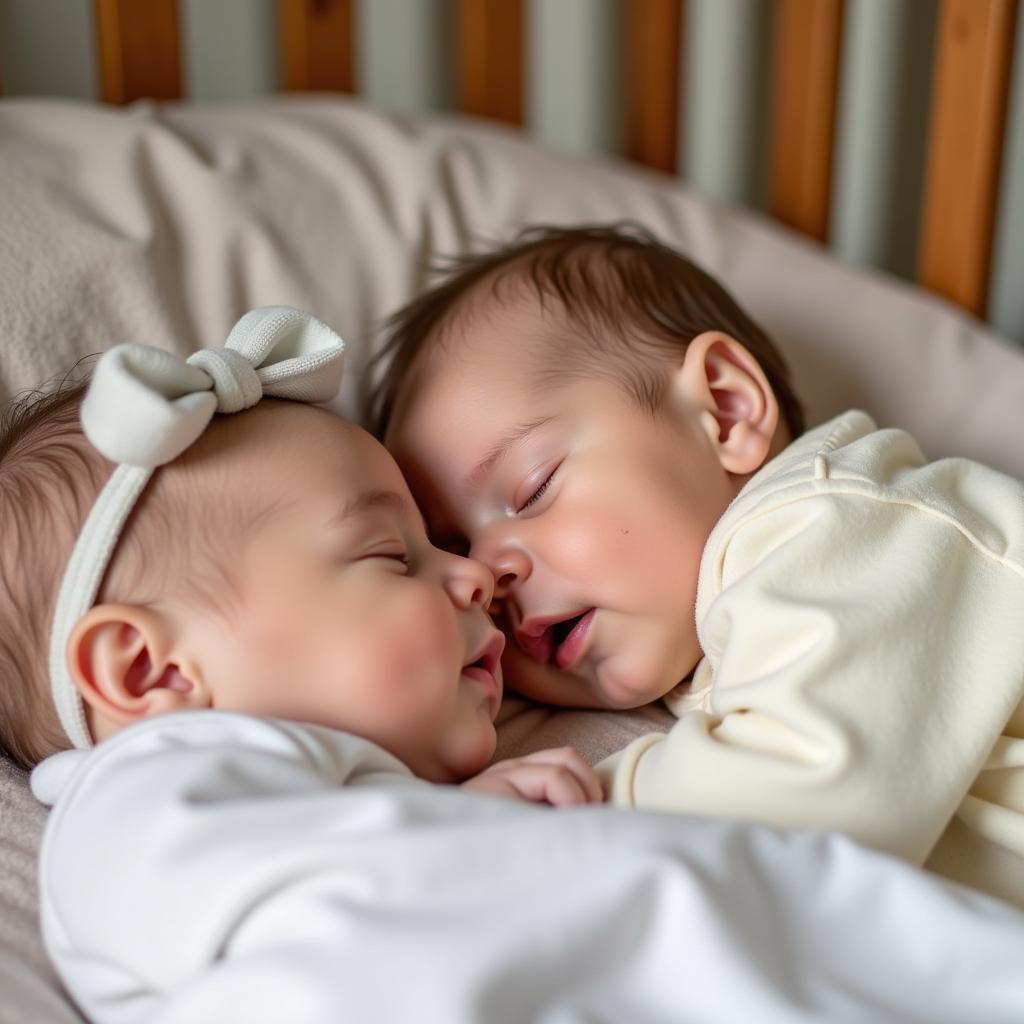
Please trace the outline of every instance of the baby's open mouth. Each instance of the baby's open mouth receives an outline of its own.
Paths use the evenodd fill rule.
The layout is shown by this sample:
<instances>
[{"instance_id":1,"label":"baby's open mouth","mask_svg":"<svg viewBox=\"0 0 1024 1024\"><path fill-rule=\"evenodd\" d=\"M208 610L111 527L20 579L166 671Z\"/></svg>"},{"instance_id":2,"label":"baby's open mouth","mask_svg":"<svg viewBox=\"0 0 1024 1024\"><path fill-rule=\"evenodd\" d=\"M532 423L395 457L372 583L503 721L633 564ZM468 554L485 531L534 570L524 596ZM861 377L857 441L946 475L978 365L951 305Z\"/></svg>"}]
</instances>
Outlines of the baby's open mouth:
<instances>
[{"instance_id":1,"label":"baby's open mouth","mask_svg":"<svg viewBox=\"0 0 1024 1024\"><path fill-rule=\"evenodd\" d=\"M578 661L583 651L583 644L595 611L590 607L567 617L540 617L526 620L514 631L517 645L533 660L543 663L554 663L563 668L569 668Z\"/></svg>"},{"instance_id":2,"label":"baby's open mouth","mask_svg":"<svg viewBox=\"0 0 1024 1024\"><path fill-rule=\"evenodd\" d=\"M586 613L585 612L578 615L554 624L550 628L552 643L556 650L569 635L571 631Z\"/></svg>"}]
</instances>

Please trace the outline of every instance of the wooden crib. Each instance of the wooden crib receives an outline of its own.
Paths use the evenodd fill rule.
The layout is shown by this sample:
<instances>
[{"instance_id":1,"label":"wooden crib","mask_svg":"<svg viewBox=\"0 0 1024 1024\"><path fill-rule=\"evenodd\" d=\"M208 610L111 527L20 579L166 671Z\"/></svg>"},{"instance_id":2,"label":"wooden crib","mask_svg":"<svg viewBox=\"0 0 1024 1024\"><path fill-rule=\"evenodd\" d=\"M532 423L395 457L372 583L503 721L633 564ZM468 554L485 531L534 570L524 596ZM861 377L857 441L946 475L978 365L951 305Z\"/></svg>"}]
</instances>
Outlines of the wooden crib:
<instances>
[{"instance_id":1,"label":"wooden crib","mask_svg":"<svg viewBox=\"0 0 1024 1024\"><path fill-rule=\"evenodd\" d=\"M1024 201L1024 137L1024 68L1011 65L1024 37L1014 0L648 0L53 0L0 0L0 178L0 401L63 371L88 354L129 339L180 352L222 340L241 312L258 305L292 304L312 311L346 337L350 369L335 411L352 418L387 315L430 282L427 260L508 239L525 224L634 219L720 277L784 350L814 425L855 406L914 435L929 455L975 458L1024 479L1024 356L963 310L993 316L993 297L1012 290L1024 337L1024 290L1007 270L1006 224L1014 223L1017 266L1024 264ZM844 264L843 173L866 175L864 151L850 148L843 82L864 55L865 18L928 8L933 30L909 41L928 53L919 111L920 156L905 203L913 209L908 275L953 299L958 309L899 281ZM879 977L938 1005L947 989L970 994L980 967L1008 962L984 952L1008 948L998 910L965 899L945 900L946 916L877 913L908 906L921 878L862 888L864 913L842 915L840 963L848 963L851 935L873 952L893 950L885 972L860 971L844 1005L878 1015L869 993ZM36 861L44 819L22 773L0 756L0 1018L78 1024L45 956L37 919ZM761 197L714 189L695 158L695 118L705 118L702 67L728 75L708 37L708 20L740 14L764 60L764 143L732 150L734 165L766 172ZM558 711L524 706L502 724L502 756L572 743L594 760L663 723L650 713ZM586 114L594 145L568 148L632 160L633 166L567 157L545 147L564 142L538 112L537 48L588 75L600 98L574 94L565 109ZM366 28L386 10L397 16L408 58L445 42L430 66L450 80L400 111L381 101L381 53L366 49ZM215 14L221 27L245 17L232 44L258 42L267 73L230 94L213 95L196 71L196 35ZM730 886L722 919L740 923L738 951L765 949L785 988L803 996L816 981L834 982L829 943L809 944L789 963L770 916L747 928ZM757 883L785 920L829 923L803 890L786 903L766 876ZM916 991L910 975L924 962L963 963L962 946L975 950L973 965ZM519 125L528 138L460 118L410 122L384 115L453 110ZM318 97L206 105L278 89L356 94L359 104ZM768 213L827 249L755 216L705 200L702 192ZM210 33L202 48L229 66L239 54ZM144 98L178 102L124 111L66 99L125 104ZM602 35L583 30L574 54L557 50L589 21L603 20ZM519 980L537 945L533 939L510 959ZM60 81L29 80L47 56ZM742 137L744 125L722 121L721 136ZM81 30L71 45L58 11ZM714 920L694 936L726 934ZM61 60L87 69L70 81ZM886 79L876 95L897 99Z\"/></svg>"},{"instance_id":2,"label":"wooden crib","mask_svg":"<svg viewBox=\"0 0 1024 1024\"><path fill-rule=\"evenodd\" d=\"M1024 191L1001 182L1018 0L924 0L936 6L926 150L915 212L916 258L902 272L981 317L988 315L1000 197ZM774 0L761 15L768 54L764 209L779 221L828 244L834 188L841 64L847 46L852 0ZM686 104L686 67L699 41L687 38L684 0L615 0L613 36L620 101L603 111L619 155L668 173L680 173L680 126ZM434 0L449 32L453 106L459 111L530 127L526 101L530 87L531 20L544 12L540 0ZM143 98L176 100L190 97L182 60L182 0L92 0L97 97L119 105ZM279 89L361 93L358 36L359 19L370 15L369 0L272 0ZM997 321L998 326L1024 343L1024 328ZM739 17L768 0L753 4L729 3ZM609 7L595 0L581 17Z\"/></svg>"}]
</instances>

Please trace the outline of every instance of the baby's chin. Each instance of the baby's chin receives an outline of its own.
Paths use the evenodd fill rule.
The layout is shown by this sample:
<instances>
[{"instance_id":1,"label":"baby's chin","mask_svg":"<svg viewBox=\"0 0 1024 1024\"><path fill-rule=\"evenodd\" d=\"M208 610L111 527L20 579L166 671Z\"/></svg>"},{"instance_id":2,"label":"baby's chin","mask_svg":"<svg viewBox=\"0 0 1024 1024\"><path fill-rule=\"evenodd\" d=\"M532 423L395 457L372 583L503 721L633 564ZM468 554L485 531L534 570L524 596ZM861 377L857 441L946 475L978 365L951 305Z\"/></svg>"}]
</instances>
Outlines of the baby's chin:
<instances>
[{"instance_id":1,"label":"baby's chin","mask_svg":"<svg viewBox=\"0 0 1024 1024\"><path fill-rule=\"evenodd\" d=\"M632 683L626 682L603 687L600 692L603 702L600 706L608 710L625 711L640 708L660 700L673 690L675 684L670 685L643 683Z\"/></svg>"},{"instance_id":2,"label":"baby's chin","mask_svg":"<svg viewBox=\"0 0 1024 1024\"><path fill-rule=\"evenodd\" d=\"M623 711L637 709L659 701L669 695L693 669L680 670L678 666L645 670L614 663L614 658L598 668L596 681L588 684L600 702L599 706L608 710Z\"/></svg>"},{"instance_id":3,"label":"baby's chin","mask_svg":"<svg viewBox=\"0 0 1024 1024\"><path fill-rule=\"evenodd\" d=\"M497 745L497 734L492 722L490 729L467 745L467 750L447 751L440 757L422 761L418 764L408 764L415 774L429 782L448 785L461 783L481 773L492 761Z\"/></svg>"},{"instance_id":4,"label":"baby's chin","mask_svg":"<svg viewBox=\"0 0 1024 1024\"><path fill-rule=\"evenodd\" d=\"M597 667L596 683L592 685L605 702L604 707L615 710L627 710L639 708L663 699L691 677L697 662L691 657L667 657L662 660L633 660L626 657L617 658L612 656Z\"/></svg>"},{"instance_id":5,"label":"baby's chin","mask_svg":"<svg viewBox=\"0 0 1024 1024\"><path fill-rule=\"evenodd\" d=\"M612 666L599 666L595 675L565 671L550 665L527 661L525 657L514 674L506 670L506 680L508 687L522 697L552 706L568 708L583 708L620 711L635 709L656 701L670 693L679 681L676 676L664 674L655 676L619 670Z\"/></svg>"}]
</instances>

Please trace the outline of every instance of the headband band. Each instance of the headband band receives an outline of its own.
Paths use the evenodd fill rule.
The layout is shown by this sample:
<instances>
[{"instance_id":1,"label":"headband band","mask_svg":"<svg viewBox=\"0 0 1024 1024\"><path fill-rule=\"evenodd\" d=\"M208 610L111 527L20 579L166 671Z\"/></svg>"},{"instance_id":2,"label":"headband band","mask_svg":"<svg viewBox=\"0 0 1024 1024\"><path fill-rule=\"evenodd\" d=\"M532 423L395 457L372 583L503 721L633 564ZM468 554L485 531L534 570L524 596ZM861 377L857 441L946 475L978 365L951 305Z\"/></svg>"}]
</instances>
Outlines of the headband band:
<instances>
[{"instance_id":1,"label":"headband band","mask_svg":"<svg viewBox=\"0 0 1024 1024\"><path fill-rule=\"evenodd\" d=\"M165 351L142 345L121 345L106 352L97 363L82 404L81 417L84 434L98 451L117 465L86 518L67 565L57 599L50 640L50 670L52 697L63 729L76 748L92 747L82 699L71 677L66 651L74 625L92 606L125 523L155 469L173 460L199 439L215 413L230 414L250 408L266 396L311 403L326 402L337 394L341 382L344 342L329 327L306 313L287 307L267 307L248 312L234 326L223 348L200 349L185 360Z\"/></svg>"}]
</instances>

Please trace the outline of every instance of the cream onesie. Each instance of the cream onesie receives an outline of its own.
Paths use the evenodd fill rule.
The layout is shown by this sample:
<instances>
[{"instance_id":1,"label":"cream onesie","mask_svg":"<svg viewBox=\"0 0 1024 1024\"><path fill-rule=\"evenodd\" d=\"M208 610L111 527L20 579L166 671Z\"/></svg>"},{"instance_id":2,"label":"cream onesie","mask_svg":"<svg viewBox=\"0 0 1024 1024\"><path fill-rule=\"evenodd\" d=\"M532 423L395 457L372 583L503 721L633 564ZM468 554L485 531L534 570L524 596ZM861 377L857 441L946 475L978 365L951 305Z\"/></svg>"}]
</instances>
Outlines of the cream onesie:
<instances>
[{"instance_id":1,"label":"cream onesie","mask_svg":"<svg viewBox=\"0 0 1024 1024\"><path fill-rule=\"evenodd\" d=\"M679 720L669 732L640 737L598 766L613 802L619 805L741 818L786 827L826 827L1024 906L1024 484L965 458L927 462L911 437L900 430L879 430L866 414L854 410L802 436L749 480L712 531L702 557L696 604L698 636L705 655L690 682L666 698Z\"/></svg>"}]
</instances>

